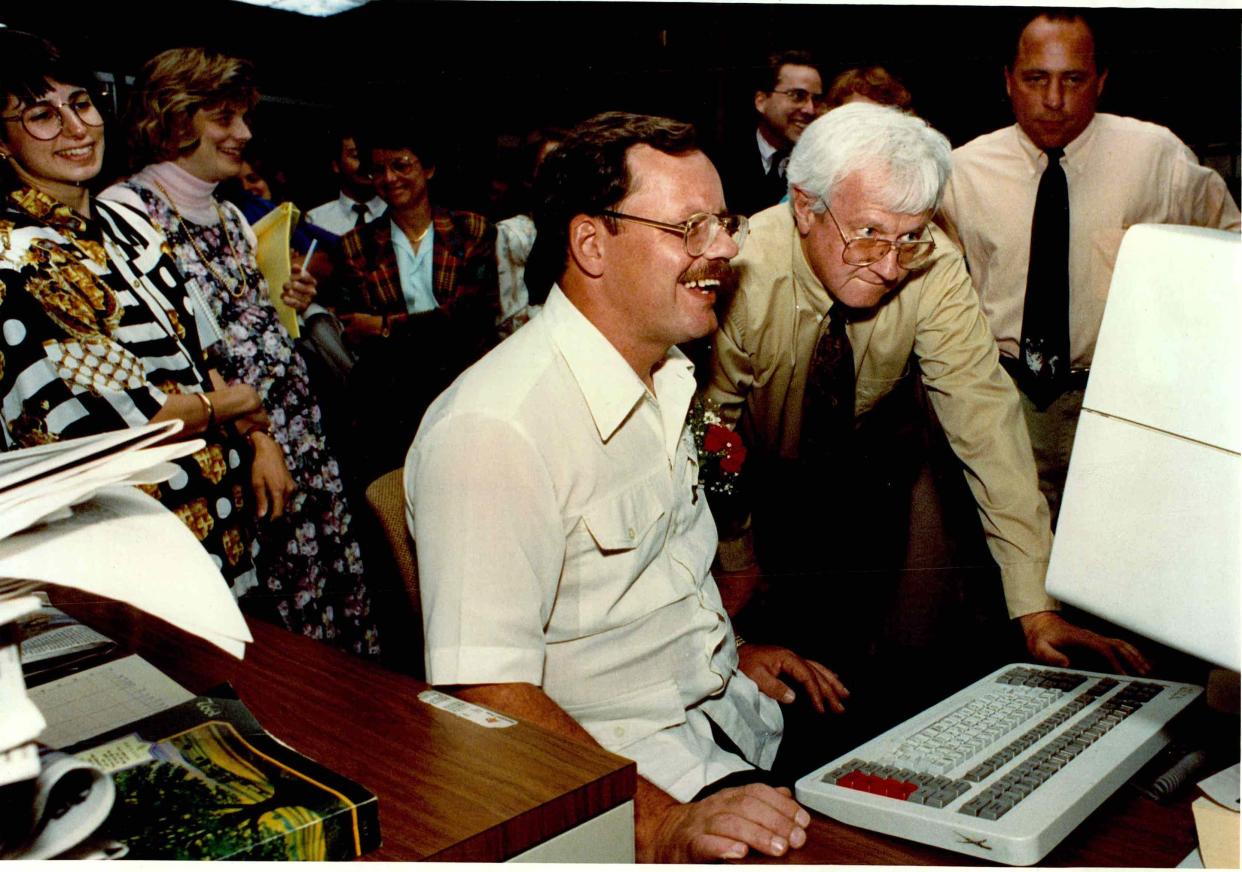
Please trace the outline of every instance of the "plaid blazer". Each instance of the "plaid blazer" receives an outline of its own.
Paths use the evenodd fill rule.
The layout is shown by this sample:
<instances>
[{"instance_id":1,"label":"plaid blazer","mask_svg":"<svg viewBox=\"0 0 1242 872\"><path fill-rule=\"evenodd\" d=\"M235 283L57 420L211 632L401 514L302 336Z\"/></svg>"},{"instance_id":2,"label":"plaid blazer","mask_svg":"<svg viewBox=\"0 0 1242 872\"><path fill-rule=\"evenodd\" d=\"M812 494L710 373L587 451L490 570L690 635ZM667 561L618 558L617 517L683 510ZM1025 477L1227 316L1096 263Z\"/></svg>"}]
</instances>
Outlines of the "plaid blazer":
<instances>
[{"instance_id":1,"label":"plaid blazer","mask_svg":"<svg viewBox=\"0 0 1242 872\"><path fill-rule=\"evenodd\" d=\"M478 213L432 208L432 221L434 228L433 269L433 292L440 312L460 327L470 325L476 330L492 332L489 345L495 343L495 325L500 312L495 253L495 227ZM389 220L386 216L346 233L341 239L341 257L344 268L341 311L375 314L406 312Z\"/></svg>"}]
</instances>

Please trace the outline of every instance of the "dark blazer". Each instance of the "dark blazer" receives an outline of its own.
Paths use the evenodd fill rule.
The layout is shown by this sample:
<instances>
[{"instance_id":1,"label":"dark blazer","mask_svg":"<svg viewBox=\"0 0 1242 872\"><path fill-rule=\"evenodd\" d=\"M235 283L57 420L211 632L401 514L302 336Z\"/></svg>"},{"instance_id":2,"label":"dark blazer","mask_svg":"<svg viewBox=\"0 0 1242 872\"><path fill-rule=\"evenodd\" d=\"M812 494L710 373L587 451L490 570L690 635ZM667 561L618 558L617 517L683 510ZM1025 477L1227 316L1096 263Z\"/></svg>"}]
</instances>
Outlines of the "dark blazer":
<instances>
[{"instance_id":1,"label":"dark blazer","mask_svg":"<svg viewBox=\"0 0 1242 872\"><path fill-rule=\"evenodd\" d=\"M722 179L727 206L730 212L749 216L779 202L786 193L786 182L784 178L770 179L765 175L753 128L742 135L737 136L715 151L713 158Z\"/></svg>"}]
</instances>

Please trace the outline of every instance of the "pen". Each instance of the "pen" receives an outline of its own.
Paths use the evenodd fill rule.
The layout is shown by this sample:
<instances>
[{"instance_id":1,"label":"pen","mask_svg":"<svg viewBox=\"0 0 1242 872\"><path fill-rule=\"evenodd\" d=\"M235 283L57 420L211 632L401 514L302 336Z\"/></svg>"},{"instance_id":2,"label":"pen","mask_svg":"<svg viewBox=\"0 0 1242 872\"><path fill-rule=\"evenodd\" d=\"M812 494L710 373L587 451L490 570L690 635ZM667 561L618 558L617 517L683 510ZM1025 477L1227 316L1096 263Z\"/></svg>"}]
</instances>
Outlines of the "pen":
<instances>
[{"instance_id":1,"label":"pen","mask_svg":"<svg viewBox=\"0 0 1242 872\"><path fill-rule=\"evenodd\" d=\"M317 247L318 239L313 239L304 258L301 268L301 272L306 273L309 265Z\"/></svg>"}]
</instances>

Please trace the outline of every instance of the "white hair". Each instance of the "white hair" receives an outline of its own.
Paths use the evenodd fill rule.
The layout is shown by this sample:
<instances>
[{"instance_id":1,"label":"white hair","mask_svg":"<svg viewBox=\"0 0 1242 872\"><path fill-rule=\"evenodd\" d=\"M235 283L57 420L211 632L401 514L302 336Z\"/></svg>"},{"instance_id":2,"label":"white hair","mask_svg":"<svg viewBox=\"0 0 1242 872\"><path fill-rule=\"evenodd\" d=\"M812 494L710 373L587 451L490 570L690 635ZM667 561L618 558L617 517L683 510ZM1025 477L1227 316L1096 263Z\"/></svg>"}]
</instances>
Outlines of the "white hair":
<instances>
[{"instance_id":1,"label":"white hair","mask_svg":"<svg viewBox=\"0 0 1242 872\"><path fill-rule=\"evenodd\" d=\"M795 185L817 199L811 211L823 212L831 201L837 186L852 173L860 171L878 171L883 179L877 206L888 211L904 214L917 214L933 210L938 206L951 170L950 145L946 138L920 118L895 108L862 102L853 102L831 110L806 127L793 150L786 170L792 198Z\"/></svg>"}]
</instances>

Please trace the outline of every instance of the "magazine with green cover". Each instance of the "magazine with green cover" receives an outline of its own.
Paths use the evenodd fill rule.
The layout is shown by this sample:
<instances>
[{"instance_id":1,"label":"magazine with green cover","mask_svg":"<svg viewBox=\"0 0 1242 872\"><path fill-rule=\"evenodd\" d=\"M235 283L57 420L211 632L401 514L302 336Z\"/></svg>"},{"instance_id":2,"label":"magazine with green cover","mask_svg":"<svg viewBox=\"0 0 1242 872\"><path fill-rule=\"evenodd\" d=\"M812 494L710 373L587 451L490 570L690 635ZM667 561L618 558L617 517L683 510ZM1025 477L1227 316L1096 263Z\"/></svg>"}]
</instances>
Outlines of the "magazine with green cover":
<instances>
[{"instance_id":1,"label":"magazine with green cover","mask_svg":"<svg viewBox=\"0 0 1242 872\"><path fill-rule=\"evenodd\" d=\"M66 749L111 773L116 787L116 804L96 835L127 845L127 859L343 860L358 856L380 845L377 797L370 791L285 746L267 733L229 688L222 694L204 696Z\"/></svg>"}]
</instances>

